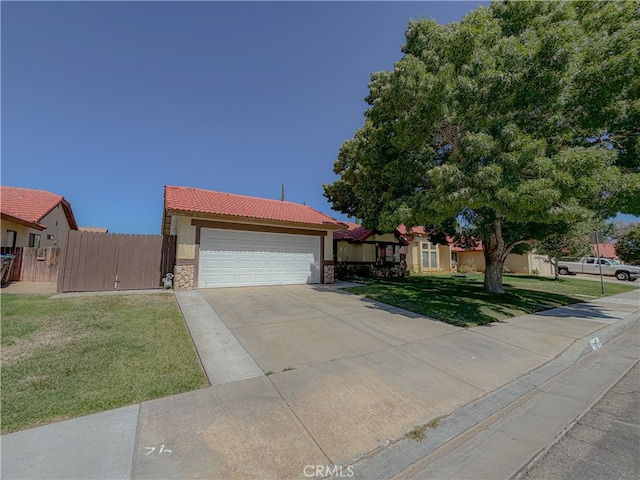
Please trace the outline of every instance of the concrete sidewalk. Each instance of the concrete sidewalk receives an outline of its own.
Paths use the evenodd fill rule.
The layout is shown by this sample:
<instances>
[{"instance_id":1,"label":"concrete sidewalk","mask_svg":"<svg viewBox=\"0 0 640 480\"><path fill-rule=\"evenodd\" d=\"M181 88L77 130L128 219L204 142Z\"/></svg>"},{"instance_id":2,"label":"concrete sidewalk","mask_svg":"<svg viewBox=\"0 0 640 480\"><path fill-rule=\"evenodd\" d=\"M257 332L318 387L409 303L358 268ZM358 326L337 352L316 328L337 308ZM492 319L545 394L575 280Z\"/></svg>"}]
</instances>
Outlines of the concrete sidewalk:
<instances>
[{"instance_id":1,"label":"concrete sidewalk","mask_svg":"<svg viewBox=\"0 0 640 480\"><path fill-rule=\"evenodd\" d=\"M211 340L197 346L213 386L120 409L1 436L2 478L215 478L303 478L328 465L342 466L344 475L353 471L358 478L390 478L407 465L388 460L398 451L410 451L414 462L426 454L416 446L426 445L402 439L407 432L438 417L456 418L456 423L435 430L430 442L447 442L537 389L539 385L563 372L587 355L597 356L589 342L596 337L604 345L639 323L640 290L463 330L327 288L265 290L244 318L223 304L213 312L197 291L179 301L193 336ZM320 323L341 336L323 340L331 352L313 350L312 342L298 352L281 352L289 336L321 334ZM286 322L266 317L264 307L277 308L287 296L296 300ZM237 377L216 379L230 357L242 363ZM299 363L270 375L262 375L266 365L286 366L295 360ZM264 335L260 349L253 349L255 335ZM346 339L353 337L357 348L349 354ZM215 341L228 347L217 349ZM270 343L275 352L265 350Z\"/></svg>"}]
</instances>

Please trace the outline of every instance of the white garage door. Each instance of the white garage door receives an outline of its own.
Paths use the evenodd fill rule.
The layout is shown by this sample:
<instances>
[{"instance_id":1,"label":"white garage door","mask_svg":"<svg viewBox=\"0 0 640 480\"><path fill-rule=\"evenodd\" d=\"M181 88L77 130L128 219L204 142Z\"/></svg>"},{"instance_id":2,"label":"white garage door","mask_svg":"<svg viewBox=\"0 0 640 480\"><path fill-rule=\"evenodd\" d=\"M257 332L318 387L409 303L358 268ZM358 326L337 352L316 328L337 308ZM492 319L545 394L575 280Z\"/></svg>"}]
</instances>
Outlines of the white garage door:
<instances>
[{"instance_id":1,"label":"white garage door","mask_svg":"<svg viewBox=\"0 0 640 480\"><path fill-rule=\"evenodd\" d=\"M320 236L283 234L202 228L200 237L199 278L199 288L265 285L320 283Z\"/></svg>"}]
</instances>

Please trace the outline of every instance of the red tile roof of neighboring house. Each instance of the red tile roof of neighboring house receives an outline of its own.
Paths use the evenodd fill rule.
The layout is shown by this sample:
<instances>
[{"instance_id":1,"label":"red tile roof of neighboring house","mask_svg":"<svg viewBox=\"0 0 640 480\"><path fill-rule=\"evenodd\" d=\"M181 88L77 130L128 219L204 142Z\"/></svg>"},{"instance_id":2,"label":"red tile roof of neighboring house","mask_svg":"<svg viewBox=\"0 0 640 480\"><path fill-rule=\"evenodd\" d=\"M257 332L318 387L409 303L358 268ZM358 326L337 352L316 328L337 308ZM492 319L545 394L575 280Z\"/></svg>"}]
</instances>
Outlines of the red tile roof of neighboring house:
<instances>
[{"instance_id":1,"label":"red tile roof of neighboring house","mask_svg":"<svg viewBox=\"0 0 640 480\"><path fill-rule=\"evenodd\" d=\"M274 200L181 186L165 186L165 210L189 213L201 213L222 216L239 217L306 224L326 226L327 228L334 229L344 228L344 224L310 207L286 201Z\"/></svg>"},{"instance_id":2,"label":"red tile roof of neighboring house","mask_svg":"<svg viewBox=\"0 0 640 480\"><path fill-rule=\"evenodd\" d=\"M42 229L47 228L39 223L44 217L60 204L62 205L71 229L76 230L78 227L69 203L61 196L47 191L5 186L0 186L0 208L3 218L20 222L37 229Z\"/></svg>"},{"instance_id":3,"label":"red tile roof of neighboring house","mask_svg":"<svg viewBox=\"0 0 640 480\"><path fill-rule=\"evenodd\" d=\"M348 222L344 222L347 226L347 230L342 230L334 231L333 236L334 240L346 240L357 241L364 241L373 234L373 230L366 229L360 225L354 223Z\"/></svg>"},{"instance_id":4,"label":"red tile roof of neighboring house","mask_svg":"<svg viewBox=\"0 0 640 480\"><path fill-rule=\"evenodd\" d=\"M409 230L404 224L400 224L397 228L397 231L402 235L412 234L421 235L428 235L428 232L426 232L423 226L412 226Z\"/></svg>"},{"instance_id":5,"label":"red tile roof of neighboring house","mask_svg":"<svg viewBox=\"0 0 640 480\"><path fill-rule=\"evenodd\" d=\"M593 255L596 256L600 255L605 258L617 258L616 249L616 243L601 243L597 245L597 249L595 243L593 246Z\"/></svg>"},{"instance_id":6,"label":"red tile roof of neighboring house","mask_svg":"<svg viewBox=\"0 0 640 480\"><path fill-rule=\"evenodd\" d=\"M428 236L435 232L431 231L427 231L423 226L414 226L407 228L404 224L400 224L397 228L398 233L407 241L411 241L413 238L409 238L415 235L420 236ZM451 237L447 236L446 238L449 244L452 244L455 240Z\"/></svg>"}]
</instances>

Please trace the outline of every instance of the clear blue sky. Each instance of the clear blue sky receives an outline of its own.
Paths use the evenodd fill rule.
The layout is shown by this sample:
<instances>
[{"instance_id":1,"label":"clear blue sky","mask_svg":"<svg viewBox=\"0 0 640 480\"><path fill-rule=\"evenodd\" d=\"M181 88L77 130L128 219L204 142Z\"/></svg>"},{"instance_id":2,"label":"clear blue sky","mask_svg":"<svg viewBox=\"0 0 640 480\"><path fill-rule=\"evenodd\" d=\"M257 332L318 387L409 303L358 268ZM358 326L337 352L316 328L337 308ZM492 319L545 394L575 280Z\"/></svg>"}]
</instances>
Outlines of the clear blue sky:
<instances>
[{"instance_id":1,"label":"clear blue sky","mask_svg":"<svg viewBox=\"0 0 640 480\"><path fill-rule=\"evenodd\" d=\"M370 72L391 69L400 56L408 19L422 16L446 23L459 20L482 2L244 2L238 3L216 2L2 2L2 184L48 190L62 195L71 202L79 225L105 227L116 233L160 233L164 185L181 185L277 199L284 181L287 200L304 203L339 219L345 218L332 210L322 195L322 184L335 180L332 170L340 145L362 125Z\"/></svg>"}]
</instances>

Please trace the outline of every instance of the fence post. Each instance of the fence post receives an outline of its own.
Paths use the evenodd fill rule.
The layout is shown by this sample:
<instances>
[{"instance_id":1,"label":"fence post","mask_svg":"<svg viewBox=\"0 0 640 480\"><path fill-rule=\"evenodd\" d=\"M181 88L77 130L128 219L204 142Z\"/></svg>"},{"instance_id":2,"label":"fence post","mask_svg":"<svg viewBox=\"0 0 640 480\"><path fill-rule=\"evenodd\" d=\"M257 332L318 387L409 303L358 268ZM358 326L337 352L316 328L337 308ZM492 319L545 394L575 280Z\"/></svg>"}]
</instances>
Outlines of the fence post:
<instances>
[{"instance_id":1,"label":"fence post","mask_svg":"<svg viewBox=\"0 0 640 480\"><path fill-rule=\"evenodd\" d=\"M69 240L69 236L71 231L69 231L65 236L64 240L62 242L60 253L61 257L59 263L59 269L57 283L57 294L62 293L63 289L63 284L64 280L66 263L67 255L67 248Z\"/></svg>"}]
</instances>

